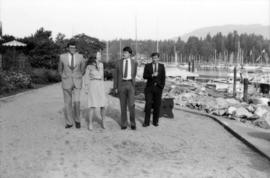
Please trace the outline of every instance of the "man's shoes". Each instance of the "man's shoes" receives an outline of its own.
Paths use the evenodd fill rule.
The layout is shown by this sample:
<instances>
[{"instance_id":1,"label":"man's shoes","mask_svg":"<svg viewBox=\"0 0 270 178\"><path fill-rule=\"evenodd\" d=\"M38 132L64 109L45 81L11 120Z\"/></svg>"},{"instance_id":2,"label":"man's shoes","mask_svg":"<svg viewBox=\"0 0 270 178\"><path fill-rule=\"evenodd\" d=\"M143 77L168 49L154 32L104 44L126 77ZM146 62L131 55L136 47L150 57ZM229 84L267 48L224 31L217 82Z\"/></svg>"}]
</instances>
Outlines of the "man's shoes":
<instances>
[{"instance_id":1,"label":"man's shoes","mask_svg":"<svg viewBox=\"0 0 270 178\"><path fill-rule=\"evenodd\" d=\"M136 126L131 126L132 131L133 130L136 130Z\"/></svg>"},{"instance_id":2,"label":"man's shoes","mask_svg":"<svg viewBox=\"0 0 270 178\"><path fill-rule=\"evenodd\" d=\"M143 127L148 127L149 125L150 124L143 123Z\"/></svg>"},{"instance_id":3,"label":"man's shoes","mask_svg":"<svg viewBox=\"0 0 270 178\"><path fill-rule=\"evenodd\" d=\"M81 126L80 122L75 122L75 125L77 129L81 128Z\"/></svg>"},{"instance_id":4,"label":"man's shoes","mask_svg":"<svg viewBox=\"0 0 270 178\"><path fill-rule=\"evenodd\" d=\"M70 125L66 124L65 128L67 129L72 127L74 125Z\"/></svg>"},{"instance_id":5,"label":"man's shoes","mask_svg":"<svg viewBox=\"0 0 270 178\"><path fill-rule=\"evenodd\" d=\"M157 127L160 125L157 123L153 123L154 126Z\"/></svg>"},{"instance_id":6,"label":"man's shoes","mask_svg":"<svg viewBox=\"0 0 270 178\"><path fill-rule=\"evenodd\" d=\"M128 128L125 126L121 126L121 130L126 130Z\"/></svg>"}]
</instances>

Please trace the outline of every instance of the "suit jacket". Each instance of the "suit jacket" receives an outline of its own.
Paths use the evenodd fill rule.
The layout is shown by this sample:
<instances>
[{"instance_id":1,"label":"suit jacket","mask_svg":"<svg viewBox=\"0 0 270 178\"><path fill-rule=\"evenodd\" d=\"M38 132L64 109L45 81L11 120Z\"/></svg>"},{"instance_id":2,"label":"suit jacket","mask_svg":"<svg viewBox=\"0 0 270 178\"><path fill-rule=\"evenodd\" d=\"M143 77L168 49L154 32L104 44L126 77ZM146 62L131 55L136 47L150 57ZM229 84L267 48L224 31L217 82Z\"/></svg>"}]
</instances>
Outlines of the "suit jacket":
<instances>
[{"instance_id":1,"label":"suit jacket","mask_svg":"<svg viewBox=\"0 0 270 178\"><path fill-rule=\"evenodd\" d=\"M165 85L165 79L166 77L164 64L159 63L158 68L158 75L156 77L152 77L153 71L153 63L150 63L146 64L144 69L143 78L147 80L146 89L155 85L161 89L163 89Z\"/></svg>"},{"instance_id":2,"label":"suit jacket","mask_svg":"<svg viewBox=\"0 0 270 178\"><path fill-rule=\"evenodd\" d=\"M76 89L77 88L82 88L82 76L84 75L85 71L85 67L86 61L84 57L81 54L77 53L74 54L75 61L74 68L72 71L69 64L69 53L65 53L60 55L60 59L58 69L60 76L61 74L62 82L62 87L65 89L71 89L74 85Z\"/></svg>"},{"instance_id":3,"label":"suit jacket","mask_svg":"<svg viewBox=\"0 0 270 178\"><path fill-rule=\"evenodd\" d=\"M114 89L119 89L122 83L123 73L123 59L122 59L118 61L117 60L116 67L114 73ZM136 61L134 59L130 59L131 61L131 71L132 83L135 88L135 80L137 73L137 65L138 65Z\"/></svg>"}]
</instances>

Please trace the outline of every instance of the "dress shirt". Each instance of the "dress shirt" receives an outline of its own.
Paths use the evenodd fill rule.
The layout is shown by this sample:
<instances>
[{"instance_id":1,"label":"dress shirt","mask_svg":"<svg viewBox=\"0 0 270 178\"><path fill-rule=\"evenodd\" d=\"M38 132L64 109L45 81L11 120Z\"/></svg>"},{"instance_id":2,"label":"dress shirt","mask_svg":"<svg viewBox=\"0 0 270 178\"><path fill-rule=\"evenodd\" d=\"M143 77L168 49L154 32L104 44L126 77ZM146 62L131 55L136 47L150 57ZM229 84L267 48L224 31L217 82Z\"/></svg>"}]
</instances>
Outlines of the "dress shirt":
<instances>
[{"instance_id":1,"label":"dress shirt","mask_svg":"<svg viewBox=\"0 0 270 178\"><path fill-rule=\"evenodd\" d=\"M125 70L126 60L128 61L128 66L127 77L125 78L123 77L123 80L131 80L132 79L131 72L131 59L129 58L127 59L125 59L123 61L123 74L124 76Z\"/></svg>"}]
</instances>

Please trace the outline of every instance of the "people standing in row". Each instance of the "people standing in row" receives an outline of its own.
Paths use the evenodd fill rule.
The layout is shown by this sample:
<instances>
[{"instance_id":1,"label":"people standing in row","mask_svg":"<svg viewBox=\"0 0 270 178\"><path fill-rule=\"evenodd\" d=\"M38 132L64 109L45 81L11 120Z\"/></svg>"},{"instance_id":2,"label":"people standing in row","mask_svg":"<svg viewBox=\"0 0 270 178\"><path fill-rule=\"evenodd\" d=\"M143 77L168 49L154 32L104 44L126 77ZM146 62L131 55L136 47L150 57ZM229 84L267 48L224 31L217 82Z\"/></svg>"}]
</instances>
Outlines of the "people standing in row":
<instances>
[{"instance_id":1,"label":"people standing in row","mask_svg":"<svg viewBox=\"0 0 270 178\"><path fill-rule=\"evenodd\" d=\"M101 58L99 51L96 57L90 57L87 61L82 55L77 52L75 42L71 41L68 45L69 52L61 55L58 69L61 76L65 107L65 120L66 124L65 128L71 128L74 121L76 128L81 128L80 115L80 93L82 86L82 78L85 73L85 88L87 92L87 96L89 112L88 130L93 130L93 114L96 109L100 109L102 122L100 127L105 128L104 124L105 114L105 107L107 103L104 81L104 73L103 64L100 62ZM132 49L126 46L123 50L123 58L116 62L113 85L115 92L119 96L121 112L121 129L124 130L128 128L127 111L127 106L129 110L130 126L132 130L136 130L135 113L135 80L137 72L137 61L131 57L132 53ZM159 63L159 53L152 53L151 57L152 59L152 63L146 64L143 73L143 78L147 80L147 83L145 89L145 98L146 102L145 109L145 117L143 127L149 127L150 123L151 112L153 108L153 120L152 122L154 126L158 126L159 122L159 115L161 102L162 92L165 85L165 68L163 64Z\"/></svg>"}]
</instances>

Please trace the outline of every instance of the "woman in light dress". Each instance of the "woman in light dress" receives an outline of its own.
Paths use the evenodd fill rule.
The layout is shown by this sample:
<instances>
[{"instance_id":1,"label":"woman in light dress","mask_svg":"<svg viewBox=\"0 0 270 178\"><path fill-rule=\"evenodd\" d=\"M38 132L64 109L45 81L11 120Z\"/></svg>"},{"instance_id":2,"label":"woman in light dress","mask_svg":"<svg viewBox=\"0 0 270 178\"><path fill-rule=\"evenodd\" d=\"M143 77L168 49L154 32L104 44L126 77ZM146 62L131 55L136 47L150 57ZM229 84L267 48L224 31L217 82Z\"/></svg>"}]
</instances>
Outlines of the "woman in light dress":
<instances>
[{"instance_id":1,"label":"woman in light dress","mask_svg":"<svg viewBox=\"0 0 270 178\"><path fill-rule=\"evenodd\" d=\"M99 51L96 56L96 57L93 56L89 58L87 63L85 75L85 87L86 91L88 94L88 98L89 118L88 129L93 131L93 115L95 110L100 109L101 119L101 126L104 130L105 128L104 124L105 114L105 107L107 103L105 90L104 81L104 74L103 63L101 63L101 55Z\"/></svg>"}]
</instances>

